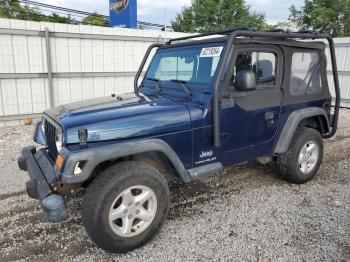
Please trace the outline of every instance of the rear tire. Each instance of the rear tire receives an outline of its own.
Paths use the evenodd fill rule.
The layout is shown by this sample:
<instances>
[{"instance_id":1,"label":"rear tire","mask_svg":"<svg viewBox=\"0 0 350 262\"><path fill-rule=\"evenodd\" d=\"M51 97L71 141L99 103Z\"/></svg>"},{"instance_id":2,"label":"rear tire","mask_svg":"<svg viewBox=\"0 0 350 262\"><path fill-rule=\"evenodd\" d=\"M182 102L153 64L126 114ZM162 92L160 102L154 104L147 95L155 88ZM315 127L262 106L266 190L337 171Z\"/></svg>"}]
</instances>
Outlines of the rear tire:
<instances>
[{"instance_id":1,"label":"rear tire","mask_svg":"<svg viewBox=\"0 0 350 262\"><path fill-rule=\"evenodd\" d=\"M167 183L163 176L156 170L152 167L142 162L123 162L105 169L92 183L88 189L83 201L82 210L83 223L89 235L96 244L101 248L109 252L118 253L124 253L139 247L146 243L158 232L165 220L168 210L170 195Z\"/></svg>"},{"instance_id":2,"label":"rear tire","mask_svg":"<svg viewBox=\"0 0 350 262\"><path fill-rule=\"evenodd\" d=\"M321 164L323 156L323 141L322 137L318 131L314 129L303 127L299 127L296 131L287 152L283 153L278 156L278 162L281 172L282 177L287 180L293 183L300 184L305 183L312 179L316 174Z\"/></svg>"}]
</instances>

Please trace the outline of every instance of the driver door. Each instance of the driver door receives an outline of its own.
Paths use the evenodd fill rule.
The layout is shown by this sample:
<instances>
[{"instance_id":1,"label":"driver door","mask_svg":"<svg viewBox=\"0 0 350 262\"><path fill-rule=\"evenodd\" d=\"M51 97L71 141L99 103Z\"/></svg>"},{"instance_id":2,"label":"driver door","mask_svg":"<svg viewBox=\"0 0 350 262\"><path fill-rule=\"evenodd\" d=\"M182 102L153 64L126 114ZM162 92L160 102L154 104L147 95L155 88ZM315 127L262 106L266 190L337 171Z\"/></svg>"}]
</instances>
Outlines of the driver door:
<instances>
[{"instance_id":1,"label":"driver door","mask_svg":"<svg viewBox=\"0 0 350 262\"><path fill-rule=\"evenodd\" d=\"M282 99L282 91L281 89L283 58L281 50L275 46L257 45L252 46L244 45L244 47L235 46L234 65L231 74L229 91L230 102L221 105L221 138L223 151L230 153L236 152L237 156L242 155L240 151L251 152L251 158L263 155L270 148L265 145L272 141L277 131ZM238 72L244 70L255 72L256 88L250 91L238 91L235 88L235 78Z\"/></svg>"}]
</instances>

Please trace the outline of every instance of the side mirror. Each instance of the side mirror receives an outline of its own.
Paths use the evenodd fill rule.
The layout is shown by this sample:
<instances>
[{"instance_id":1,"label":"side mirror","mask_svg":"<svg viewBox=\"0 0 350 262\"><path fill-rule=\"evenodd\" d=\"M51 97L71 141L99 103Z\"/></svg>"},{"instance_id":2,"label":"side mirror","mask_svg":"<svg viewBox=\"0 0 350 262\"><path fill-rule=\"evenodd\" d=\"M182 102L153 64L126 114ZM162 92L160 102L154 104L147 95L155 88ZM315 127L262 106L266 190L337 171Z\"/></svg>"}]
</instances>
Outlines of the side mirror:
<instances>
[{"instance_id":1,"label":"side mirror","mask_svg":"<svg viewBox=\"0 0 350 262\"><path fill-rule=\"evenodd\" d=\"M235 89L238 91L242 92L247 91L251 91L256 89L256 80L255 73L251 71L241 71L237 73L235 80Z\"/></svg>"}]
</instances>

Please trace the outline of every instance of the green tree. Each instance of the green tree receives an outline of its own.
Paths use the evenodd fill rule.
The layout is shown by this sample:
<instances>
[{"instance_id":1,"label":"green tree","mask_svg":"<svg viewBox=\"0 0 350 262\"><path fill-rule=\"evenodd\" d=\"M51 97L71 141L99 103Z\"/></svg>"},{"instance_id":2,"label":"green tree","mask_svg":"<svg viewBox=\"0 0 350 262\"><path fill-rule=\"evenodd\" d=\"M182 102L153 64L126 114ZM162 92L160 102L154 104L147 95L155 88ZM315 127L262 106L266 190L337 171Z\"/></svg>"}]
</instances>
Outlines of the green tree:
<instances>
[{"instance_id":1,"label":"green tree","mask_svg":"<svg viewBox=\"0 0 350 262\"><path fill-rule=\"evenodd\" d=\"M253 27L258 29L262 29L266 27L264 14L251 11L250 6L247 5L244 0L192 0L191 6L183 8L182 12L178 14L172 24L174 30L184 32L206 32L235 27Z\"/></svg>"},{"instance_id":2,"label":"green tree","mask_svg":"<svg viewBox=\"0 0 350 262\"><path fill-rule=\"evenodd\" d=\"M0 16L6 18L20 18L27 15L28 8L22 7L19 2L18 0L0 0Z\"/></svg>"},{"instance_id":3,"label":"green tree","mask_svg":"<svg viewBox=\"0 0 350 262\"><path fill-rule=\"evenodd\" d=\"M350 36L350 0L305 0L304 6L298 10L293 4L290 8L290 13L289 20L294 27L301 29L305 29L317 31L339 37L340 36Z\"/></svg>"},{"instance_id":4,"label":"green tree","mask_svg":"<svg viewBox=\"0 0 350 262\"><path fill-rule=\"evenodd\" d=\"M100 16L96 13L93 13L95 14L86 17L80 22L83 24L88 25L103 26L108 27L109 25L109 20L106 18Z\"/></svg>"},{"instance_id":5,"label":"green tree","mask_svg":"<svg viewBox=\"0 0 350 262\"><path fill-rule=\"evenodd\" d=\"M0 17L17 19L33 21L43 21L59 23L76 24L80 23L69 15L67 16L63 16L56 13L52 13L51 15L45 15L37 8L30 7L26 5L20 5L20 2L17 0L0 0Z\"/></svg>"},{"instance_id":6,"label":"green tree","mask_svg":"<svg viewBox=\"0 0 350 262\"><path fill-rule=\"evenodd\" d=\"M47 16L47 21L57 23L74 24L78 24L80 23L69 15L67 16L62 16L55 13L53 13L49 16Z\"/></svg>"}]
</instances>

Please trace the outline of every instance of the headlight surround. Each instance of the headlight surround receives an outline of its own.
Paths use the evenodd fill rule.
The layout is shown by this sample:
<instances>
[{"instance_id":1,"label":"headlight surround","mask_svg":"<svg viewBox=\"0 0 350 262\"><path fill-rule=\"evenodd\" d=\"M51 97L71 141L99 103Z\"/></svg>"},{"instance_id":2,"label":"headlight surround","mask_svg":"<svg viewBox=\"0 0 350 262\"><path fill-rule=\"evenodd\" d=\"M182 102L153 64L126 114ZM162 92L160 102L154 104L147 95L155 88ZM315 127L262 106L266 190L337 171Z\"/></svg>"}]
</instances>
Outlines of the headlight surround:
<instances>
[{"instance_id":1,"label":"headlight surround","mask_svg":"<svg viewBox=\"0 0 350 262\"><path fill-rule=\"evenodd\" d=\"M58 152L60 152L62 150L63 146L63 136L61 131L57 129L56 132L56 139L55 137L56 143L56 147Z\"/></svg>"},{"instance_id":2,"label":"headlight surround","mask_svg":"<svg viewBox=\"0 0 350 262\"><path fill-rule=\"evenodd\" d=\"M41 121L37 121L34 127L33 128L33 139L35 142L44 146L48 145L47 144L45 133L44 122L42 119Z\"/></svg>"}]
</instances>

